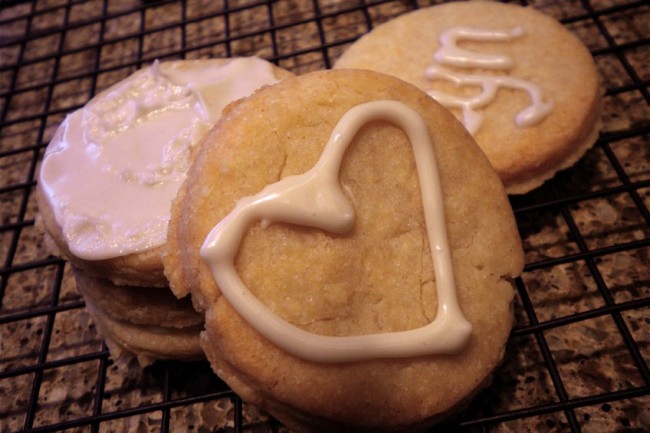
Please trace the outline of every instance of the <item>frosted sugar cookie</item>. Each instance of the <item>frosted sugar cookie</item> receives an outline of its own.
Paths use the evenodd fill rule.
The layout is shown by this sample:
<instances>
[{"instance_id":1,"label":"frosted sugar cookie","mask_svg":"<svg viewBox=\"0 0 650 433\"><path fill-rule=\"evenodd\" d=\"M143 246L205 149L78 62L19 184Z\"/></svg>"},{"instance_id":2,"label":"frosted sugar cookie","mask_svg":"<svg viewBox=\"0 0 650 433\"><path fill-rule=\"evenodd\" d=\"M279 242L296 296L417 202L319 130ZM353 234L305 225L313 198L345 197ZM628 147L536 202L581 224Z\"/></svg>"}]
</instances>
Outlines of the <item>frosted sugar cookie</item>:
<instances>
[{"instance_id":1,"label":"frosted sugar cookie","mask_svg":"<svg viewBox=\"0 0 650 433\"><path fill-rule=\"evenodd\" d=\"M522 270L523 256L514 218L501 182L478 146L448 111L414 86L396 78L370 71L331 70L311 73L270 86L230 106L202 144L173 205L163 263L173 288L190 291L196 308L205 312L206 326L200 342L215 372L248 402L258 405L297 431L387 431L426 427L465 404L487 381L502 356L512 323L513 280Z\"/></svg>"},{"instance_id":2,"label":"frosted sugar cookie","mask_svg":"<svg viewBox=\"0 0 650 433\"><path fill-rule=\"evenodd\" d=\"M184 177L189 163L191 150L218 118L227 104L254 91L261 86L271 84L291 74L257 58L157 62L140 70L96 96L82 108L68 115L47 148L41 166L38 186L39 206L47 234L53 238L57 253L72 262L74 266L97 277L106 278L117 284L167 287L160 259L160 248L165 242L170 203Z\"/></svg>"},{"instance_id":3,"label":"frosted sugar cookie","mask_svg":"<svg viewBox=\"0 0 650 433\"><path fill-rule=\"evenodd\" d=\"M194 311L189 299L179 300L166 288L154 288L118 286L105 279L94 278L77 269L75 276L77 287L83 295L87 309L100 334L107 343L114 358L121 359L123 355L127 357L135 356L141 365L145 366L158 359L168 359L189 360L202 358L204 355L199 343L199 334L203 327L203 317Z\"/></svg>"},{"instance_id":4,"label":"frosted sugar cookie","mask_svg":"<svg viewBox=\"0 0 650 433\"><path fill-rule=\"evenodd\" d=\"M369 69L393 75L415 84L450 109L472 134L495 168L510 194L521 194L539 186L558 171L574 164L597 139L600 125L601 93L597 71L590 53L580 40L555 20L531 8L496 2L454 2L413 11L380 25L351 45L336 62L335 68L358 68Z\"/></svg>"}]
</instances>

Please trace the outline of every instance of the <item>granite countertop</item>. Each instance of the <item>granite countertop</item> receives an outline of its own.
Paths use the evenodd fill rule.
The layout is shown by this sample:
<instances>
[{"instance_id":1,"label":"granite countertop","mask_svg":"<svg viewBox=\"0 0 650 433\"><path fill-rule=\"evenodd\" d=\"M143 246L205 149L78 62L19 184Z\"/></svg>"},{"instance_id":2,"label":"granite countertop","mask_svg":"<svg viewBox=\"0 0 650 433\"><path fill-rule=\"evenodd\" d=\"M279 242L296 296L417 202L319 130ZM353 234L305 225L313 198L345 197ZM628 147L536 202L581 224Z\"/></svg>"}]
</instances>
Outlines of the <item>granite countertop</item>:
<instances>
[{"instance_id":1,"label":"granite countertop","mask_svg":"<svg viewBox=\"0 0 650 433\"><path fill-rule=\"evenodd\" d=\"M284 431L282 427L235 397L204 363L159 362L142 370L134 361L116 360L108 353L77 292L67 264L46 254L37 222L38 213L33 192L38 161L65 114L84 104L91 96L157 58L195 58L256 55L270 59L297 74L327 68L351 42L374 26L411 9L416 2L320 0L240 1L33 0L0 4L0 352L0 433L28 430L105 431ZM503 363L495 373L493 382L448 429L471 431L485 425L490 432L650 432L650 162L650 7L646 2L621 0L567 1L540 0L527 2L559 19L591 49L603 79L604 103L602 136L597 145L573 167L562 172L542 188L512 200L524 245L527 263L515 302L516 323ZM436 3L419 1L420 6Z\"/></svg>"}]
</instances>

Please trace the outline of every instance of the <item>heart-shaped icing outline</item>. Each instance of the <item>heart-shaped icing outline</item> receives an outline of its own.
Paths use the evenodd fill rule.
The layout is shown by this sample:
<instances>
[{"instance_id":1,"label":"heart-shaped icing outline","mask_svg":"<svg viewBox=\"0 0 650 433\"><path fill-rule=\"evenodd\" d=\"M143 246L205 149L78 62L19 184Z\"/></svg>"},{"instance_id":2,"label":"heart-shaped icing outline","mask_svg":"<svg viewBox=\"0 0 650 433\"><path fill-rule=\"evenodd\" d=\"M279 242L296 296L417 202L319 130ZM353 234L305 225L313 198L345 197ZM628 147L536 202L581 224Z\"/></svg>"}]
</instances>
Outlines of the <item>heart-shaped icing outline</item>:
<instances>
[{"instance_id":1,"label":"heart-shaped icing outline","mask_svg":"<svg viewBox=\"0 0 650 433\"><path fill-rule=\"evenodd\" d=\"M221 293L244 320L275 345L298 357L315 362L345 362L384 358L401 358L435 354L456 354L470 341L472 326L463 315L458 302L444 215L443 195L433 148L425 122L415 110L398 101L380 100L357 105L348 111L336 125L317 163L304 174L287 177L267 186L260 193L239 200L234 209L210 231L199 252L209 266ZM346 233L354 226L354 209L341 189L338 177L343 156L347 147L362 126L373 120L383 120L399 126L407 135L413 148L420 186L426 224L437 283L438 309L434 321L422 327L405 331L340 337L315 334L304 330L284 320L259 301L240 278L234 266L234 260L241 241L248 227L259 220L264 226L276 221L312 227L335 233Z\"/></svg>"}]
</instances>

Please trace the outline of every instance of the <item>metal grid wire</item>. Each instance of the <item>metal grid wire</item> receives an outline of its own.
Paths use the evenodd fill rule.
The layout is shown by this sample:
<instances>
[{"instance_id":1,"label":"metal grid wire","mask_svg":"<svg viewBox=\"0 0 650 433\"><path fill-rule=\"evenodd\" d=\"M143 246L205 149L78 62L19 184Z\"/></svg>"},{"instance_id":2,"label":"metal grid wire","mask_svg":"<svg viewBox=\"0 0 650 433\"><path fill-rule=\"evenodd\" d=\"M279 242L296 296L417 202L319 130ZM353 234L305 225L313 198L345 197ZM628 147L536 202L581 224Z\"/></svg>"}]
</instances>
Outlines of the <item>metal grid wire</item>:
<instances>
[{"instance_id":1,"label":"metal grid wire","mask_svg":"<svg viewBox=\"0 0 650 433\"><path fill-rule=\"evenodd\" d=\"M422 1L263 0L177 1L93 0L6 0L0 3L0 330L0 431L161 431L283 431L283 427L245 404L212 374L207 363L160 362L143 370L124 368L113 361L84 309L84 302L75 289L66 262L46 255L36 223L37 213L33 195L35 175L43 151L65 114L83 105L91 96L155 59L218 57L258 54L298 74L330 67L346 46L378 24L413 9L437 3ZM597 144L581 161L532 193L511 199L527 254L524 274L517 280L516 319L503 365L497 369L493 382L459 417L444 426L450 431L505 431L635 432L650 431L650 210L650 91L650 7L646 1L605 0L541 1L525 2L556 18L585 42L592 52L603 77L605 107L603 131Z\"/></svg>"}]
</instances>

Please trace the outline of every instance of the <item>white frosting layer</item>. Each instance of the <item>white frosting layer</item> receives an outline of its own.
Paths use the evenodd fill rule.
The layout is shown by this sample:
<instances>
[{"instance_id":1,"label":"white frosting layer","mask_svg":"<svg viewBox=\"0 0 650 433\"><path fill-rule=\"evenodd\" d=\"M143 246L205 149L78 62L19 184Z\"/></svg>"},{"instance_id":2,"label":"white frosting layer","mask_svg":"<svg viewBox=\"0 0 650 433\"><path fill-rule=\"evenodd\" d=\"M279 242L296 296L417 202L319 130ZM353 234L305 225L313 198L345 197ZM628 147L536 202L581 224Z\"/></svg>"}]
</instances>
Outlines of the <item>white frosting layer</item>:
<instances>
[{"instance_id":1,"label":"white frosting layer","mask_svg":"<svg viewBox=\"0 0 650 433\"><path fill-rule=\"evenodd\" d=\"M394 101L377 101L355 106L340 119L315 166L304 174L287 177L266 187L256 195L241 199L232 212L214 227L205 240L201 250L201 256L209 266L224 297L255 330L275 344L293 355L315 362L344 362L383 358L412 357L433 354L451 354L459 352L469 342L472 326L465 318L458 303L444 215L443 196L433 148L425 122L417 112L402 103ZM435 320L426 326L412 330L368 335L335 337L314 334L297 327L281 318L258 300L249 290L236 271L234 261L241 241L249 226L260 220L264 226L276 222L282 222L312 227L335 233L343 234L352 229L355 219L353 206L348 200L339 183L339 171L345 150L359 129L368 122L376 120L393 123L405 131L412 145L420 184L424 213L436 277L438 308Z\"/></svg>"},{"instance_id":2,"label":"white frosting layer","mask_svg":"<svg viewBox=\"0 0 650 433\"><path fill-rule=\"evenodd\" d=\"M440 46L434 55L435 63L426 68L425 75L428 79L452 81L456 86L479 86L482 92L469 96L457 95L431 89L427 93L447 108L460 108L462 112L462 123L471 134L476 134L483 123L484 115L481 109L493 102L500 87L527 92L532 103L517 114L514 121L517 126L523 128L535 125L548 116L554 107L553 101L544 101L542 90L535 84L529 81L510 76L452 72L444 69L443 64L467 70L475 68L498 70L509 70L515 66L514 60L507 55L475 52L458 47L458 43L461 39L485 42L508 41L525 35L522 27L515 27L507 31L467 28L469 27L452 27L440 35Z\"/></svg>"},{"instance_id":3,"label":"white frosting layer","mask_svg":"<svg viewBox=\"0 0 650 433\"><path fill-rule=\"evenodd\" d=\"M270 63L256 58L238 58L225 63L206 61L200 63L182 62L158 63L140 70L96 97L84 107L67 116L46 151L41 168L40 182L71 252L77 257L88 260L108 259L142 251L161 245L165 242L171 202L185 176L189 161L190 150L216 121L227 104L249 94L263 85L277 82Z\"/></svg>"}]
</instances>

